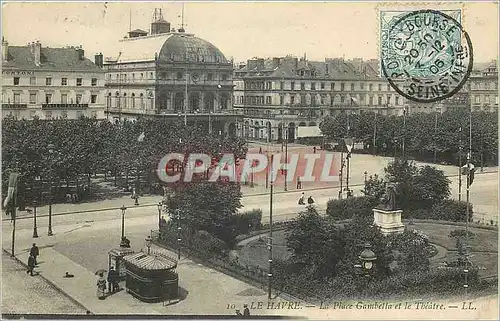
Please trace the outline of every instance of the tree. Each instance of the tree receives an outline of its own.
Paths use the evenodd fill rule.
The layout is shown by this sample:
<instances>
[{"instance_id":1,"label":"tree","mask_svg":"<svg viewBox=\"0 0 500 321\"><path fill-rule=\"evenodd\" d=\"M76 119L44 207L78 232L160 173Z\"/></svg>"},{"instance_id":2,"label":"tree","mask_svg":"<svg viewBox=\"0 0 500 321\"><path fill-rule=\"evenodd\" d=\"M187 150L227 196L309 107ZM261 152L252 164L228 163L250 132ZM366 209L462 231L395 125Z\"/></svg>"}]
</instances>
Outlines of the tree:
<instances>
[{"instance_id":1,"label":"tree","mask_svg":"<svg viewBox=\"0 0 500 321\"><path fill-rule=\"evenodd\" d=\"M340 233L331 220L326 220L319 215L314 207L309 206L306 211L300 213L298 218L286 229L286 242L287 246L292 253L292 262L301 265L313 275L318 278L330 277L336 273L336 266L340 259L344 255L343 250L344 243L340 237Z\"/></svg>"},{"instance_id":2,"label":"tree","mask_svg":"<svg viewBox=\"0 0 500 321\"><path fill-rule=\"evenodd\" d=\"M429 269L429 245L428 236L416 230L412 230L410 231L406 230L401 234L391 235L389 236L388 247L395 253L395 258L398 263L398 267L402 269L403 272L420 271L425 271Z\"/></svg>"},{"instance_id":3,"label":"tree","mask_svg":"<svg viewBox=\"0 0 500 321\"><path fill-rule=\"evenodd\" d=\"M449 186L450 182L445 176L443 171L430 166L416 167L413 162L406 159L396 159L385 168L386 180L392 183L397 183L396 204L404 210L412 210L420 208L424 208L429 209L436 204L450 197L450 190Z\"/></svg>"},{"instance_id":4,"label":"tree","mask_svg":"<svg viewBox=\"0 0 500 321\"><path fill-rule=\"evenodd\" d=\"M370 196L378 200L382 197L385 192L385 182L383 178L380 178L376 173L373 177L371 174L369 178L366 182L365 187L362 191L363 195Z\"/></svg>"},{"instance_id":5,"label":"tree","mask_svg":"<svg viewBox=\"0 0 500 321\"><path fill-rule=\"evenodd\" d=\"M242 206L240 202L241 194L239 183L231 183L198 181L180 185L175 188L173 194L166 199L168 209L173 215L173 220L177 219L175 214L179 211L181 219L181 224L189 230L189 235L193 235L195 231L204 230L223 240L230 245L234 240L234 231L229 227L229 223L233 215L237 215L237 210Z\"/></svg>"}]
</instances>

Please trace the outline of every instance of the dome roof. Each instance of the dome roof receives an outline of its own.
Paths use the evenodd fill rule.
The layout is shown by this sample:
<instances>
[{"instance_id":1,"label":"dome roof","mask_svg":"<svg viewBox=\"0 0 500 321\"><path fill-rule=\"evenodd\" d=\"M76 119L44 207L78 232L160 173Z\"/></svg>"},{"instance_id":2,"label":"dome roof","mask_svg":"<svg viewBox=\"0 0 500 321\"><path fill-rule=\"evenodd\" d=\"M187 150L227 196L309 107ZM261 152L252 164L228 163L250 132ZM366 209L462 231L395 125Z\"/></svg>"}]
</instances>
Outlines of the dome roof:
<instances>
[{"instance_id":1,"label":"dome roof","mask_svg":"<svg viewBox=\"0 0 500 321\"><path fill-rule=\"evenodd\" d=\"M226 63L228 62L223 54L219 49L209 42L203 39L187 34L178 33L176 34L172 34L164 43L159 54L159 59L167 61L186 61L186 53L189 61L204 62Z\"/></svg>"},{"instance_id":2,"label":"dome roof","mask_svg":"<svg viewBox=\"0 0 500 321\"><path fill-rule=\"evenodd\" d=\"M213 63L228 63L227 59L217 47L205 40L197 37L191 34L179 33L166 33L164 34L152 35L121 40L111 56L107 55L107 61L122 62L128 62L154 60L156 55L161 60L168 62L182 62L186 61L186 52L189 61Z\"/></svg>"}]
</instances>

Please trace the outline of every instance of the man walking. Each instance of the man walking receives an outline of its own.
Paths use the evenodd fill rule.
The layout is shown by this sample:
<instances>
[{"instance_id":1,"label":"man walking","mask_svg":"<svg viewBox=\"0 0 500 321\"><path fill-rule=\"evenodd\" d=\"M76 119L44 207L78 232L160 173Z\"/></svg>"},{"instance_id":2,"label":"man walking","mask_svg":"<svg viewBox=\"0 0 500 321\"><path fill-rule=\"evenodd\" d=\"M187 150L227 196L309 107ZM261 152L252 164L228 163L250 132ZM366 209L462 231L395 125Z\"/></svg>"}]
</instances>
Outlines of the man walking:
<instances>
[{"instance_id":1,"label":"man walking","mask_svg":"<svg viewBox=\"0 0 500 321\"><path fill-rule=\"evenodd\" d=\"M33 272L35 265L35 258L30 254L29 258L28 259L28 269L26 273L31 275L32 276L34 275Z\"/></svg>"},{"instance_id":2,"label":"man walking","mask_svg":"<svg viewBox=\"0 0 500 321\"><path fill-rule=\"evenodd\" d=\"M37 257L39 254L39 249L36 245L36 243L33 243L31 248L30 251L30 256L33 256L34 258L34 265L38 265L37 261Z\"/></svg>"}]
</instances>

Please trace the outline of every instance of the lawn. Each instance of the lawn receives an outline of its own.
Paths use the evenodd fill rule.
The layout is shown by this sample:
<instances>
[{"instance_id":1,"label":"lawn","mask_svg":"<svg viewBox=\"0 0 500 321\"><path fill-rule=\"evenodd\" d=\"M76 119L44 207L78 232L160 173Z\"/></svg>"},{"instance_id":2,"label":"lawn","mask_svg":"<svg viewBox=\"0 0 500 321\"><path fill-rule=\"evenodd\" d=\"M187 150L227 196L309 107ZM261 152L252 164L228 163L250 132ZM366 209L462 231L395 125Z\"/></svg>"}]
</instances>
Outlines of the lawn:
<instances>
[{"instance_id":1,"label":"lawn","mask_svg":"<svg viewBox=\"0 0 500 321\"><path fill-rule=\"evenodd\" d=\"M421 231L429 236L429 241L442 246L449 250L456 250L456 242L455 238L450 238L449 236L450 232L456 229L465 229L465 227L430 223L416 223L411 227ZM469 238L472 253L473 252L479 251L484 252L498 252L498 231L485 229L473 228L472 227L468 229L476 236Z\"/></svg>"},{"instance_id":2,"label":"lawn","mask_svg":"<svg viewBox=\"0 0 500 321\"><path fill-rule=\"evenodd\" d=\"M471 250L472 254L471 261L475 264L480 267L480 275L485 276L497 275L498 241L498 231L475 228L468 229L476 235L470 238ZM461 226L447 225L431 223L416 223L410 228L419 230L428 235L430 242L440 245L448 250L447 257L442 259L443 261L452 260L457 256L455 239L448 236L452 230L465 228ZM266 269L268 265L267 235L263 234L261 240L255 240L240 248L237 251L240 263L256 266ZM290 256L290 252L286 249L285 230L274 232L273 237L274 241L273 252L273 258L286 258Z\"/></svg>"}]
</instances>

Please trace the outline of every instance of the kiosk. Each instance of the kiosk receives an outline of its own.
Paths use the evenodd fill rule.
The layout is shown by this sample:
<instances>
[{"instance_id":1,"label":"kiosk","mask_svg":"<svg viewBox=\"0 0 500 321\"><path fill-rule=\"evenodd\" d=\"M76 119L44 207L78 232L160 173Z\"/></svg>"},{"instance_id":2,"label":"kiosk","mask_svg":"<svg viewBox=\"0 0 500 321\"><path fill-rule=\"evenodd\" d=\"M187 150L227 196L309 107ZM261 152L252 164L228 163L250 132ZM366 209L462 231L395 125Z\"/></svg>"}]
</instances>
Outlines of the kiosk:
<instances>
[{"instance_id":1,"label":"kiosk","mask_svg":"<svg viewBox=\"0 0 500 321\"><path fill-rule=\"evenodd\" d=\"M177 261L163 253L157 252L152 252L149 254L139 252L125 256L122 260L126 267L126 291L143 302L161 302L165 300L171 300L178 299L178 275L175 270L177 266Z\"/></svg>"}]
</instances>

